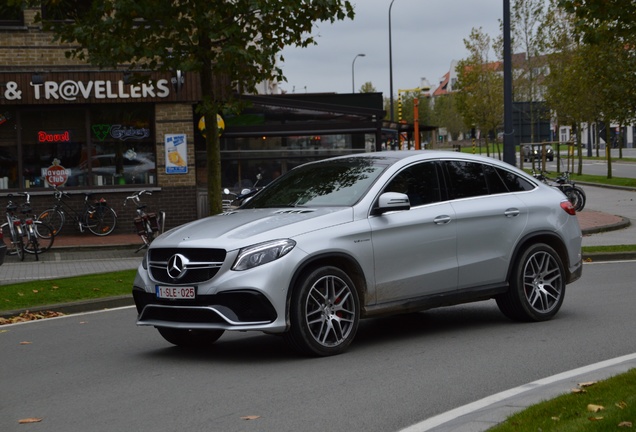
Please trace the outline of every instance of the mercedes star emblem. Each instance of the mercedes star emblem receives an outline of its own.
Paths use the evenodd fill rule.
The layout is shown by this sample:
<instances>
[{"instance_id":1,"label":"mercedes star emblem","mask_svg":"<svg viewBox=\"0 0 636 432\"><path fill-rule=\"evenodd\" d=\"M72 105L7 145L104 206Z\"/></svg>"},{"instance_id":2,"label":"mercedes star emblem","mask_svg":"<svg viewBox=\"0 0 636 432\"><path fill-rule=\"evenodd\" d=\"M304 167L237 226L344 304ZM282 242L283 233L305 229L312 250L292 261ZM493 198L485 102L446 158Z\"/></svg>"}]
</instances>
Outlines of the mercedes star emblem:
<instances>
[{"instance_id":1,"label":"mercedes star emblem","mask_svg":"<svg viewBox=\"0 0 636 432\"><path fill-rule=\"evenodd\" d=\"M179 279L184 276L187 270L187 265L188 261L186 257L180 254L174 254L168 261L166 269L169 276L174 279Z\"/></svg>"}]
</instances>

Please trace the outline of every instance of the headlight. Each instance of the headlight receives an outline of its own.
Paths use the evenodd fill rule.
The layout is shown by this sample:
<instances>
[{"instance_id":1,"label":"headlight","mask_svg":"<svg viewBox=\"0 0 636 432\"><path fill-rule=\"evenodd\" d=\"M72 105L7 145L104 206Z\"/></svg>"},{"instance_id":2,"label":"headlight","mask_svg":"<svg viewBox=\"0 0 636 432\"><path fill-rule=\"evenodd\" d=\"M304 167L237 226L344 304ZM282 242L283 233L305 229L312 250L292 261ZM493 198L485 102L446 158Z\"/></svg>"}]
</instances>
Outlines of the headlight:
<instances>
[{"instance_id":1,"label":"headlight","mask_svg":"<svg viewBox=\"0 0 636 432\"><path fill-rule=\"evenodd\" d=\"M247 247L240 250L236 261L232 267L233 270L240 271L250 269L276 260L282 257L292 250L296 244L295 241L288 239L281 239Z\"/></svg>"}]
</instances>

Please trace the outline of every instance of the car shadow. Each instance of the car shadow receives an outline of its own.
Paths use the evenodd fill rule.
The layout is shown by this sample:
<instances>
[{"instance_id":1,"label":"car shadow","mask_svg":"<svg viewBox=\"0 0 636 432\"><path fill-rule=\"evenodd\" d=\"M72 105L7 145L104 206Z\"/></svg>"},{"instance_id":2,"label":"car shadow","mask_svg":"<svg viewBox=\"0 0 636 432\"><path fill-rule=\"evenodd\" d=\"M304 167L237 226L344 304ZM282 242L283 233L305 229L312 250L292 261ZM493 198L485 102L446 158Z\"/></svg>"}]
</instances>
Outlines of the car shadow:
<instances>
[{"instance_id":1,"label":"car shadow","mask_svg":"<svg viewBox=\"0 0 636 432\"><path fill-rule=\"evenodd\" d=\"M460 305L386 317L365 319L361 321L358 331L349 351L381 350L395 344L410 340L422 340L433 336L438 337L460 332L464 335L468 332L483 333L486 329L516 324L503 316L494 303L484 302L467 305ZM282 336L259 333L237 333L227 332L216 342L207 347L195 348L187 348L172 346L157 334L157 342L159 348L141 353L141 355L158 359L200 362L246 363L251 364L255 361L269 363L293 360L311 361L320 359L301 354L293 350L284 340Z\"/></svg>"}]
</instances>

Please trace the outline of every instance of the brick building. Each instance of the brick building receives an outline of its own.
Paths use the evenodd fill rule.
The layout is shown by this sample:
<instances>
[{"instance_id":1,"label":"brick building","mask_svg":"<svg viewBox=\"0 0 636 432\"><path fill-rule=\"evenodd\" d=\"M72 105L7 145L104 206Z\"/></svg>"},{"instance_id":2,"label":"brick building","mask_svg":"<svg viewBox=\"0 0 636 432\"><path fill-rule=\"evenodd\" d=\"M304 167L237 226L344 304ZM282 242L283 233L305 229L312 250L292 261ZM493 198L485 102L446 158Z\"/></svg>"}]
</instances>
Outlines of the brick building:
<instances>
[{"instance_id":1,"label":"brick building","mask_svg":"<svg viewBox=\"0 0 636 432\"><path fill-rule=\"evenodd\" d=\"M125 221L132 218L133 208L122 208L124 197L134 191L146 189L154 192L146 200L150 207L166 209L168 216L167 225L172 226L192 220L196 215L196 191L194 147L186 144L193 139L193 106L200 97L195 76L188 76L178 92L169 74L152 73L149 83L130 84L123 70L98 70L65 56L66 47L52 43L50 34L43 33L34 22L37 9L26 9L14 20L0 18L0 196L28 190L35 210L42 209L52 202L52 185L62 183L66 191L92 191L106 198L121 217L118 230L133 229ZM185 139L185 151L180 161L184 166L173 166L165 156L166 142L174 137ZM48 177L47 173L61 173L61 178ZM84 195L77 194L77 206Z\"/></svg>"},{"instance_id":2,"label":"brick building","mask_svg":"<svg viewBox=\"0 0 636 432\"><path fill-rule=\"evenodd\" d=\"M123 207L124 197L144 188L154 193L145 199L149 207L167 211L167 228L207 215L205 139L200 130L200 118L194 111L201 94L197 74L187 74L150 72L148 82L133 82L124 70L100 70L65 56L69 47L53 43L51 34L44 33L34 21L38 9L7 9L7 0L0 0L0 198L12 193L28 191L35 211L48 207L52 201L52 186L58 184L71 193L77 190L76 206L88 190L106 198L121 217L116 231L132 230L133 207ZM376 150L381 134L383 113L381 93L348 95L271 95L247 96L249 105L242 113L225 118L225 132L221 141L223 187L238 189L253 182L260 173L264 179L261 185L301 163L334 155ZM264 88L275 92L275 86L265 84Z\"/></svg>"}]
</instances>

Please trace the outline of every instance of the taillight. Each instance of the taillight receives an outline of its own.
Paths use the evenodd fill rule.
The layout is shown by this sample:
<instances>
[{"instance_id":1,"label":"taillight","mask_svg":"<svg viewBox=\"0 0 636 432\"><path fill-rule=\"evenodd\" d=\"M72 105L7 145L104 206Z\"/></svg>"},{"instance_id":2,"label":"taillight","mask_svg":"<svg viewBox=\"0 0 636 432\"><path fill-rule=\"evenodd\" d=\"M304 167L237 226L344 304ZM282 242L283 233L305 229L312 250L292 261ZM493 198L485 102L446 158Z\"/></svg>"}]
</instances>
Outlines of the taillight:
<instances>
[{"instance_id":1,"label":"taillight","mask_svg":"<svg viewBox=\"0 0 636 432\"><path fill-rule=\"evenodd\" d=\"M13 225L15 226L19 226L21 225L21 221L19 220L13 220Z\"/></svg>"},{"instance_id":2,"label":"taillight","mask_svg":"<svg viewBox=\"0 0 636 432\"><path fill-rule=\"evenodd\" d=\"M576 210L572 203L568 200L563 200L565 201L561 201L560 205L563 210L570 215L576 215Z\"/></svg>"},{"instance_id":3,"label":"taillight","mask_svg":"<svg viewBox=\"0 0 636 432\"><path fill-rule=\"evenodd\" d=\"M32 225L33 223L33 219L29 219L31 218L25 220L26 225Z\"/></svg>"}]
</instances>

